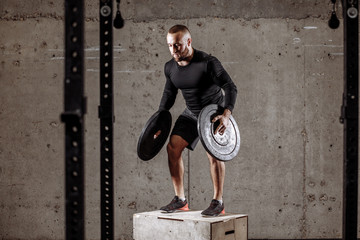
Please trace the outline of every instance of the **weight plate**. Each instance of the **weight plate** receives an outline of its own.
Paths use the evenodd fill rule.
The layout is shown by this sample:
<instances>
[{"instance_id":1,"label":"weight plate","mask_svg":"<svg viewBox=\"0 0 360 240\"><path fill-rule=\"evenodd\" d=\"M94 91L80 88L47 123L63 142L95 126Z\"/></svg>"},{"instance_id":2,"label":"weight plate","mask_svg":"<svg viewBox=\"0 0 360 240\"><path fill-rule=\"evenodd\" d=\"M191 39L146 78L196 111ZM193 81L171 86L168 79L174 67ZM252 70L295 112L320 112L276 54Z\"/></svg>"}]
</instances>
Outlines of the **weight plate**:
<instances>
[{"instance_id":1,"label":"weight plate","mask_svg":"<svg viewBox=\"0 0 360 240\"><path fill-rule=\"evenodd\" d=\"M137 149L137 153L140 159L147 161L151 159L157 155L164 145L169 135L171 129L172 119L171 115L169 111L159 111L154 114L151 117L147 122L142 130L141 134L138 141ZM159 136L155 137L156 133Z\"/></svg>"},{"instance_id":2,"label":"weight plate","mask_svg":"<svg viewBox=\"0 0 360 240\"><path fill-rule=\"evenodd\" d=\"M211 155L217 159L223 161L228 161L233 159L237 155L240 148L240 133L238 127L234 118L231 115L229 119L229 124L225 131L223 135L213 133L219 124L219 120L212 124L212 119L218 115L223 114L224 108L215 104L211 104L202 109L199 115L197 126L200 139L204 147L208 152Z\"/></svg>"}]
</instances>

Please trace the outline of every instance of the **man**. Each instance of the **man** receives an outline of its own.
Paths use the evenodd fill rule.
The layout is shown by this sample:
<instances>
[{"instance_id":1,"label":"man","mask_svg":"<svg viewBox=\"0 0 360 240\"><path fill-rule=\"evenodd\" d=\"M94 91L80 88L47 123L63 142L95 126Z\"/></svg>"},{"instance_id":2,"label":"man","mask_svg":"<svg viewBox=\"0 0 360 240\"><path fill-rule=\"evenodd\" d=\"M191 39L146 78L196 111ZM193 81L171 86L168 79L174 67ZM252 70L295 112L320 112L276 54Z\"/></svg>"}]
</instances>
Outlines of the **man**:
<instances>
[{"instance_id":1,"label":"man","mask_svg":"<svg viewBox=\"0 0 360 240\"><path fill-rule=\"evenodd\" d=\"M169 212L173 212L177 210L189 210L185 196L183 183L184 169L182 153L185 148L193 150L199 140L197 129L197 118L202 108L210 104L218 104L223 106L225 110L222 115L216 116L212 122L221 121L216 130L219 134L223 134L229 122L229 118L233 110L237 93L237 88L217 58L209 55L192 47L192 40L189 29L185 26L181 25L175 25L168 30L167 39L168 47L173 58L165 64L165 68L166 84L160 104L159 110L169 110L174 104L178 90L180 89L186 102L186 108L176 121L167 146L168 157L168 161L171 177L175 192L175 198L168 204L160 209ZM206 153L210 163L210 169L214 190L213 200L208 208L201 213L204 215L215 216L225 213L223 199L223 187L225 176L225 164ZM225 97L221 90L222 88L225 93Z\"/></svg>"}]
</instances>

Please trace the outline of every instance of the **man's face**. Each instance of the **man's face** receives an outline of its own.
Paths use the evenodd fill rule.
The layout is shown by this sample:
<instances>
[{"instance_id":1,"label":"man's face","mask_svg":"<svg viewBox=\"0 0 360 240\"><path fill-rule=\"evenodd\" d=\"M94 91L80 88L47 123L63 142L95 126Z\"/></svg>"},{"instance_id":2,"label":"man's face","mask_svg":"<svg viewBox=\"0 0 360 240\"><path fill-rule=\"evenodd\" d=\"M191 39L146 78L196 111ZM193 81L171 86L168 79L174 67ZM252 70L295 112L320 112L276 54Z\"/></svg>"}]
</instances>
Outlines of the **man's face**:
<instances>
[{"instance_id":1,"label":"man's face","mask_svg":"<svg viewBox=\"0 0 360 240\"><path fill-rule=\"evenodd\" d=\"M189 53L189 49L191 41L188 35L181 32L180 32L172 34L168 33L167 37L167 41L170 52L172 56L176 62L179 62L183 60L187 57Z\"/></svg>"}]
</instances>

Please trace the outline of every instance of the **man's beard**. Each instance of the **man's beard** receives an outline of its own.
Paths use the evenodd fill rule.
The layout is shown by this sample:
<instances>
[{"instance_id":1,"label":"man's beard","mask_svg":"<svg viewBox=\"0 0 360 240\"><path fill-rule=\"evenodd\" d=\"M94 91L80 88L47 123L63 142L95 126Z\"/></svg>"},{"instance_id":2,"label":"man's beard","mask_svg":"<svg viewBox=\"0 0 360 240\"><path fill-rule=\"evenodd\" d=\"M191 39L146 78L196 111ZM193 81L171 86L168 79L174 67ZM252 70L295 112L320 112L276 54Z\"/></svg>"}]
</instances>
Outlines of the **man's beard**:
<instances>
[{"instance_id":1,"label":"man's beard","mask_svg":"<svg viewBox=\"0 0 360 240\"><path fill-rule=\"evenodd\" d=\"M176 62L180 62L185 60L189 57L187 56L189 52L189 50L187 49L181 54L179 54L180 56L176 58L176 57L173 56L173 57Z\"/></svg>"},{"instance_id":2,"label":"man's beard","mask_svg":"<svg viewBox=\"0 0 360 240\"><path fill-rule=\"evenodd\" d=\"M181 56L179 57L175 58L177 57L173 57L173 58L176 62L180 62L186 59L187 58Z\"/></svg>"}]
</instances>

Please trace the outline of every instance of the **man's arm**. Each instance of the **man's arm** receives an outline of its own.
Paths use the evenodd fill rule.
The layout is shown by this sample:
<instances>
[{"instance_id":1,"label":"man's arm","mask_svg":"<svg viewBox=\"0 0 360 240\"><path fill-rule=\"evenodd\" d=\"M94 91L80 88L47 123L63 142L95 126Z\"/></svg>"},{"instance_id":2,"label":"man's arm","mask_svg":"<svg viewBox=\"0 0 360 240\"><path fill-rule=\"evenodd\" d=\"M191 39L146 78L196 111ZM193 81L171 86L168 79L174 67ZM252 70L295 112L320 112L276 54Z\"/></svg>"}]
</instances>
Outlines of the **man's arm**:
<instances>
[{"instance_id":1,"label":"man's arm","mask_svg":"<svg viewBox=\"0 0 360 240\"><path fill-rule=\"evenodd\" d=\"M170 79L169 76L167 67L165 64L165 70L164 70L166 78L166 81L163 93L162 98L160 102L159 110L170 110L170 108L174 105L178 90L174 85Z\"/></svg>"},{"instance_id":2,"label":"man's arm","mask_svg":"<svg viewBox=\"0 0 360 240\"><path fill-rule=\"evenodd\" d=\"M209 61L208 64L208 70L212 78L213 82L224 90L225 94L225 102L224 107L232 112L234 108L236 100L237 94L237 88L233 81L232 80L229 75L223 67L219 60L215 57L211 56Z\"/></svg>"},{"instance_id":3,"label":"man's arm","mask_svg":"<svg viewBox=\"0 0 360 240\"><path fill-rule=\"evenodd\" d=\"M236 86L226 71L223 67L218 59L212 56L208 64L208 69L210 73L215 84L216 84L224 90L225 94L225 102L224 106L225 108L223 114L216 116L213 120L213 122L220 120L220 124L215 131L215 135L218 131L222 135L225 131L229 123L229 119L231 115L235 105L237 94L237 88Z\"/></svg>"}]
</instances>

